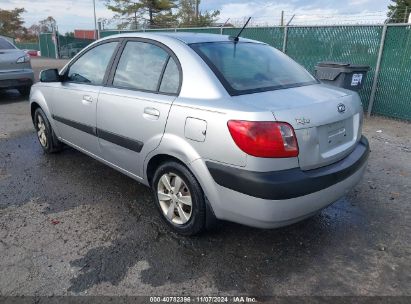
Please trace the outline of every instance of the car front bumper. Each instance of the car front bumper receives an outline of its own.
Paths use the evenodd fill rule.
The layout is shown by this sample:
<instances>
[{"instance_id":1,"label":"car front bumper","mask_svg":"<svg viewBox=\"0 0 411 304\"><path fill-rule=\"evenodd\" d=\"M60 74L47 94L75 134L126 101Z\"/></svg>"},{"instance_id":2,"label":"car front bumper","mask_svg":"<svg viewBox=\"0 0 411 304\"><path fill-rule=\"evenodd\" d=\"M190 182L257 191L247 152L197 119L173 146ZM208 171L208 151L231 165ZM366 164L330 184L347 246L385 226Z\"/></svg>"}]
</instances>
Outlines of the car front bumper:
<instances>
[{"instance_id":1,"label":"car front bumper","mask_svg":"<svg viewBox=\"0 0 411 304\"><path fill-rule=\"evenodd\" d=\"M33 70L29 69L21 69L23 70L1 71L0 72L0 88L4 89L7 88L15 88L31 86L34 82L34 75Z\"/></svg>"},{"instance_id":2,"label":"car front bumper","mask_svg":"<svg viewBox=\"0 0 411 304\"><path fill-rule=\"evenodd\" d=\"M275 228L293 223L310 216L331 204L343 196L361 180L366 167L370 150L368 140L363 136L353 151L345 158L331 165L312 170L306 171L296 168L288 170L269 172L255 172L210 162L205 163L214 182L215 191L204 191L211 193L209 199L215 214L217 218L223 219L260 228Z\"/></svg>"}]
</instances>

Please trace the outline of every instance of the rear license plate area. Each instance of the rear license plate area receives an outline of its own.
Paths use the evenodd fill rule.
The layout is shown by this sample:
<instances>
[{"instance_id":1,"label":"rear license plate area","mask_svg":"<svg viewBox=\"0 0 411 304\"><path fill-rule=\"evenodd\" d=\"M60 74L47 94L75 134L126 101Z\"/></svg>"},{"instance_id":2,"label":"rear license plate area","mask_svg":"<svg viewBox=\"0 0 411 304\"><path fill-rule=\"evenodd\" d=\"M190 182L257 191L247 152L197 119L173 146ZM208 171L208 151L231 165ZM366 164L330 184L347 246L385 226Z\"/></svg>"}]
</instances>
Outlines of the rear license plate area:
<instances>
[{"instance_id":1,"label":"rear license plate area","mask_svg":"<svg viewBox=\"0 0 411 304\"><path fill-rule=\"evenodd\" d=\"M346 120L342 121L341 121L329 124L326 126L327 130L327 143L329 147L332 147L340 145L348 141L347 136L347 131Z\"/></svg>"},{"instance_id":2,"label":"rear license plate area","mask_svg":"<svg viewBox=\"0 0 411 304\"><path fill-rule=\"evenodd\" d=\"M318 128L319 134L320 149L322 153L326 152L343 145L348 142L352 141L353 137L353 124L352 117L347 119L339 121L324 125Z\"/></svg>"}]
</instances>

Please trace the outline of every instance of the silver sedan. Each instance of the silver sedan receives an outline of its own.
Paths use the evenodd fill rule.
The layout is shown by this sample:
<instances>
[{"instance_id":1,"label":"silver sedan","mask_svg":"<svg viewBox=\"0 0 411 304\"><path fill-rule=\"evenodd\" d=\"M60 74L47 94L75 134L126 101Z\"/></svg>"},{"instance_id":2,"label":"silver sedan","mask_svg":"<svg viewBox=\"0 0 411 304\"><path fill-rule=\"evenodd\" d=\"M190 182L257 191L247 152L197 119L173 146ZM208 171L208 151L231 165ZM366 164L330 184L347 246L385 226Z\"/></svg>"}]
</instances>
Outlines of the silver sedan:
<instances>
[{"instance_id":1,"label":"silver sedan","mask_svg":"<svg viewBox=\"0 0 411 304\"><path fill-rule=\"evenodd\" d=\"M368 141L362 135L363 111L358 93L321 84L302 67L287 56L266 44L257 41L220 35L184 33L134 33L112 36L98 41L89 46L72 59L61 71L47 70L40 74L40 83L33 85L30 98L32 119L42 147L46 153L60 151L65 143L152 188L160 216L173 230L186 235L196 234L220 220L226 220L261 228L272 228L290 224L312 215L339 199L359 182L365 170L369 151Z\"/></svg>"}]
</instances>

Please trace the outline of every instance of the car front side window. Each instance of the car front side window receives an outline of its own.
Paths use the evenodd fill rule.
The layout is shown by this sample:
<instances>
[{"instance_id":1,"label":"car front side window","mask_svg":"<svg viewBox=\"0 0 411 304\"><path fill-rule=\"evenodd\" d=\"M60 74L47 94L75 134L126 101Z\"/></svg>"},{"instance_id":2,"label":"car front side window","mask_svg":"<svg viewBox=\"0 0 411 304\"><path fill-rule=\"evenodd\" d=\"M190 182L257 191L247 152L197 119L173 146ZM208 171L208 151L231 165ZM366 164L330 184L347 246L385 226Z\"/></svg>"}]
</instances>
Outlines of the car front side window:
<instances>
[{"instance_id":1,"label":"car front side window","mask_svg":"<svg viewBox=\"0 0 411 304\"><path fill-rule=\"evenodd\" d=\"M161 48L150 43L135 41L129 41L126 45L119 61L113 80L113 85L116 87L156 92L158 89L159 82L169 56L167 52Z\"/></svg>"},{"instance_id":2,"label":"car front side window","mask_svg":"<svg viewBox=\"0 0 411 304\"><path fill-rule=\"evenodd\" d=\"M109 42L97 46L88 51L84 54L72 64L69 68L67 75L67 81L71 82L88 84L97 85L102 85L105 73L109 62L117 46L118 42Z\"/></svg>"}]
</instances>

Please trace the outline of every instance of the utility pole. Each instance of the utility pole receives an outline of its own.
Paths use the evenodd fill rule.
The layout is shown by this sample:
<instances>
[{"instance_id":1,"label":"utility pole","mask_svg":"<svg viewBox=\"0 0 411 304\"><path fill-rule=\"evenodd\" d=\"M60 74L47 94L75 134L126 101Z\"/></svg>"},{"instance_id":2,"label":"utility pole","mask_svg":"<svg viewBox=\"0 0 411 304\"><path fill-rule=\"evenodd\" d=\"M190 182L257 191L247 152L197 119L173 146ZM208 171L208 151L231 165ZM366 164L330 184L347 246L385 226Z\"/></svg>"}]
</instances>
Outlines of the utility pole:
<instances>
[{"instance_id":1,"label":"utility pole","mask_svg":"<svg viewBox=\"0 0 411 304\"><path fill-rule=\"evenodd\" d=\"M390 20L389 18L384 24L381 38L378 55L377 60L374 77L369 101L368 106L367 113L367 117L370 117L372 112L374 102L378 85L378 80L380 72L382 59L383 55L387 30L388 27L387 24Z\"/></svg>"},{"instance_id":2,"label":"utility pole","mask_svg":"<svg viewBox=\"0 0 411 304\"><path fill-rule=\"evenodd\" d=\"M58 59L59 59L59 49L58 36L57 25L54 23L52 23L52 40L54 44L55 48L55 58Z\"/></svg>"},{"instance_id":3,"label":"utility pole","mask_svg":"<svg viewBox=\"0 0 411 304\"><path fill-rule=\"evenodd\" d=\"M406 6L405 9L404 23L407 23L408 19L408 6Z\"/></svg>"},{"instance_id":4,"label":"utility pole","mask_svg":"<svg viewBox=\"0 0 411 304\"><path fill-rule=\"evenodd\" d=\"M97 25L96 10L95 0L93 0L94 17L94 39L96 40L98 39L97 34Z\"/></svg>"},{"instance_id":5,"label":"utility pole","mask_svg":"<svg viewBox=\"0 0 411 304\"><path fill-rule=\"evenodd\" d=\"M280 26L284 26L284 11L281 11L281 17Z\"/></svg>"},{"instance_id":6,"label":"utility pole","mask_svg":"<svg viewBox=\"0 0 411 304\"><path fill-rule=\"evenodd\" d=\"M199 11L199 0L195 0L195 17L196 21L198 21Z\"/></svg>"}]
</instances>

